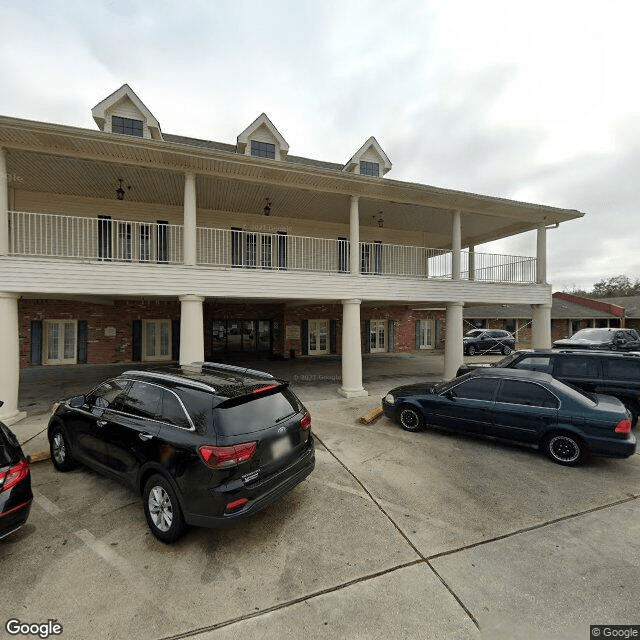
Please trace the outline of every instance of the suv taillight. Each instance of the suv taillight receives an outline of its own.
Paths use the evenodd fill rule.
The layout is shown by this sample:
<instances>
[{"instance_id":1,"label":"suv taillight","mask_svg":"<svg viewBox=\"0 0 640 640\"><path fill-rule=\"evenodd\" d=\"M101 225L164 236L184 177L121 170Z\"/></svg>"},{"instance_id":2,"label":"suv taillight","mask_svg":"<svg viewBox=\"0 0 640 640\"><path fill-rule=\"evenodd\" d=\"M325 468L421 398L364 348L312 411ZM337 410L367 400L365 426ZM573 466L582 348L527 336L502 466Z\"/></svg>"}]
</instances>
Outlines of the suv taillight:
<instances>
[{"instance_id":1,"label":"suv taillight","mask_svg":"<svg viewBox=\"0 0 640 640\"><path fill-rule=\"evenodd\" d=\"M311 426L311 417L309 413L306 413L303 417L300 422L300 425L303 430L309 430Z\"/></svg>"},{"instance_id":2,"label":"suv taillight","mask_svg":"<svg viewBox=\"0 0 640 640\"><path fill-rule=\"evenodd\" d=\"M204 445L198 448L200 455L203 461L207 466L218 469L233 467L252 458L256 450L257 442L250 442L237 445L220 447L208 445Z\"/></svg>"},{"instance_id":3,"label":"suv taillight","mask_svg":"<svg viewBox=\"0 0 640 640\"><path fill-rule=\"evenodd\" d=\"M624 419L619 422L615 428L615 432L618 433L626 434L631 432L631 424L630 420L626 419Z\"/></svg>"},{"instance_id":4,"label":"suv taillight","mask_svg":"<svg viewBox=\"0 0 640 640\"><path fill-rule=\"evenodd\" d=\"M7 491L28 476L29 472L29 463L27 459L23 459L16 465L3 472L0 472L0 491Z\"/></svg>"}]
</instances>

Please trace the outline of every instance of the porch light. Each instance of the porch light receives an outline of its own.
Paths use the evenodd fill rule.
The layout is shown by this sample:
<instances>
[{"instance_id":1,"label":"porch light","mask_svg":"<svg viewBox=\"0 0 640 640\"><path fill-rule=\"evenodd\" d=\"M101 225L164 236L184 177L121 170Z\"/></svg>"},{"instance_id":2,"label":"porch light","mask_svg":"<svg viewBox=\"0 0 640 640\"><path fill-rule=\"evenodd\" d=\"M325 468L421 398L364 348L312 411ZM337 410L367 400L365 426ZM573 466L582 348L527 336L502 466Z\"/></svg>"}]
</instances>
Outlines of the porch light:
<instances>
[{"instance_id":1,"label":"porch light","mask_svg":"<svg viewBox=\"0 0 640 640\"><path fill-rule=\"evenodd\" d=\"M271 202L269 198L266 198L266 204L263 210L265 216L269 216L270 215L271 207Z\"/></svg>"},{"instance_id":2,"label":"porch light","mask_svg":"<svg viewBox=\"0 0 640 640\"><path fill-rule=\"evenodd\" d=\"M384 224L384 219L382 210L381 212L380 210L377 222L379 228L383 228Z\"/></svg>"},{"instance_id":3,"label":"porch light","mask_svg":"<svg viewBox=\"0 0 640 640\"><path fill-rule=\"evenodd\" d=\"M116 195L118 200L124 200L125 192L123 188L123 179L119 178L118 178L119 183L119 187L114 191L116 191ZM127 185L127 190L131 189L131 185Z\"/></svg>"}]
</instances>

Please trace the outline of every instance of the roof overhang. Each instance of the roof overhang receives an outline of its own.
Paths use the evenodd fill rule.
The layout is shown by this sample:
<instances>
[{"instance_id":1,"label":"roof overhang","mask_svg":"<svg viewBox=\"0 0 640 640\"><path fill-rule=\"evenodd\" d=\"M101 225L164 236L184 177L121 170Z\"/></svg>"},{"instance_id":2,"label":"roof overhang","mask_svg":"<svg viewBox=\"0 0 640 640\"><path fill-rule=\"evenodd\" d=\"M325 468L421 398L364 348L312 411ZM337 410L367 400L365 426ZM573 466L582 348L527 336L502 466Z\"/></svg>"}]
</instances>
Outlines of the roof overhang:
<instances>
[{"instance_id":1,"label":"roof overhang","mask_svg":"<svg viewBox=\"0 0 640 640\"><path fill-rule=\"evenodd\" d=\"M266 196L272 201L272 216L312 219L343 224L348 223L349 199L358 196L361 225L375 227L382 212L385 228L430 233L433 248L450 244L452 212L461 211L463 246L475 245L584 216L579 211L526 203L414 183L356 175L337 170L286 162L278 162L230 152L158 140L136 138L79 128L0 116L0 147L7 150L7 172L18 177L8 186L31 191L111 199L118 177L133 186L126 198L134 201L182 205L185 173L197 174L197 199L199 208L223 211L261 212Z\"/></svg>"}]
</instances>

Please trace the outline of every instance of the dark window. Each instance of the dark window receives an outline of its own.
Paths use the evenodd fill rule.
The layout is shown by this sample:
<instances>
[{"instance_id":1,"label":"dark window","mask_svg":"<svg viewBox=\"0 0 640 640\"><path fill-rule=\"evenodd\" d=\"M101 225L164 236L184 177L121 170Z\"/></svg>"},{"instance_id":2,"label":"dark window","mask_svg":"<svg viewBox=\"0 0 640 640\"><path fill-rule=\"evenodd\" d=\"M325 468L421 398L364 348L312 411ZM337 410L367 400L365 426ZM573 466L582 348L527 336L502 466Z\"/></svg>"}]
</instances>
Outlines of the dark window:
<instances>
[{"instance_id":1,"label":"dark window","mask_svg":"<svg viewBox=\"0 0 640 640\"><path fill-rule=\"evenodd\" d=\"M496 402L503 403L552 408L558 408L558 400L554 395L540 385L526 381L510 380L504 380L497 397Z\"/></svg>"},{"instance_id":2,"label":"dark window","mask_svg":"<svg viewBox=\"0 0 640 640\"><path fill-rule=\"evenodd\" d=\"M599 378L598 363L596 359L591 357L567 356L558 358L556 364L555 377L562 377Z\"/></svg>"},{"instance_id":3,"label":"dark window","mask_svg":"<svg viewBox=\"0 0 640 640\"><path fill-rule=\"evenodd\" d=\"M364 274L370 273L370 261L371 245L366 243L361 245L361 273Z\"/></svg>"},{"instance_id":4,"label":"dark window","mask_svg":"<svg viewBox=\"0 0 640 640\"><path fill-rule=\"evenodd\" d=\"M249 267L256 267L257 238L257 234L253 233L246 233L246 244L245 261L245 265Z\"/></svg>"},{"instance_id":5,"label":"dark window","mask_svg":"<svg viewBox=\"0 0 640 640\"><path fill-rule=\"evenodd\" d=\"M454 397L459 398L492 401L498 384L498 380L494 378L483 378L473 378L454 387L452 390Z\"/></svg>"},{"instance_id":6,"label":"dark window","mask_svg":"<svg viewBox=\"0 0 640 640\"><path fill-rule=\"evenodd\" d=\"M373 245L373 261L374 273L378 275L382 274L382 241L375 241Z\"/></svg>"},{"instance_id":7,"label":"dark window","mask_svg":"<svg viewBox=\"0 0 640 640\"><path fill-rule=\"evenodd\" d=\"M254 156L275 159L275 144L253 140L251 140L251 155Z\"/></svg>"},{"instance_id":8,"label":"dark window","mask_svg":"<svg viewBox=\"0 0 640 640\"><path fill-rule=\"evenodd\" d=\"M214 421L217 433L223 436L246 434L263 430L265 425L274 424L284 418L301 410L301 406L288 389L282 392L256 398L248 401L241 400L241 403L225 407L219 407L214 410Z\"/></svg>"},{"instance_id":9,"label":"dark window","mask_svg":"<svg viewBox=\"0 0 640 640\"><path fill-rule=\"evenodd\" d=\"M240 228L236 228L232 227L232 235L231 239L232 245L232 266L242 266L242 231Z\"/></svg>"},{"instance_id":10,"label":"dark window","mask_svg":"<svg viewBox=\"0 0 640 640\"><path fill-rule=\"evenodd\" d=\"M151 246L150 242L151 232L151 225L147 224L141 224L139 231L139 261L149 261L151 258Z\"/></svg>"},{"instance_id":11,"label":"dark window","mask_svg":"<svg viewBox=\"0 0 640 640\"><path fill-rule=\"evenodd\" d=\"M349 272L349 245L348 241L346 237L338 237L338 272Z\"/></svg>"},{"instance_id":12,"label":"dark window","mask_svg":"<svg viewBox=\"0 0 640 640\"><path fill-rule=\"evenodd\" d=\"M100 385L91 392L87 397L87 403L90 405L95 405L99 408L105 408L110 407L116 409L120 408L122 402L130 385L129 381L115 379L106 382Z\"/></svg>"},{"instance_id":13,"label":"dark window","mask_svg":"<svg viewBox=\"0 0 640 640\"><path fill-rule=\"evenodd\" d=\"M134 381L122 407L122 411L137 416L154 419L160 414L162 395L163 390L159 387L142 382Z\"/></svg>"},{"instance_id":14,"label":"dark window","mask_svg":"<svg viewBox=\"0 0 640 640\"><path fill-rule=\"evenodd\" d=\"M110 216L98 216L98 257L101 259L110 260L112 256L112 245L111 226L112 224Z\"/></svg>"},{"instance_id":15,"label":"dark window","mask_svg":"<svg viewBox=\"0 0 640 640\"><path fill-rule=\"evenodd\" d=\"M628 381L640 382L640 360L610 358L603 360L604 375L605 379L621 380Z\"/></svg>"},{"instance_id":16,"label":"dark window","mask_svg":"<svg viewBox=\"0 0 640 640\"><path fill-rule=\"evenodd\" d=\"M170 424L180 427L190 429L191 425L180 402L175 394L167 390L162 390L162 394L161 419Z\"/></svg>"},{"instance_id":17,"label":"dark window","mask_svg":"<svg viewBox=\"0 0 640 640\"><path fill-rule=\"evenodd\" d=\"M545 372L551 374L553 364L549 356L527 356L517 363L514 368Z\"/></svg>"},{"instance_id":18,"label":"dark window","mask_svg":"<svg viewBox=\"0 0 640 640\"><path fill-rule=\"evenodd\" d=\"M157 223L157 262L168 262L168 221L159 221Z\"/></svg>"},{"instance_id":19,"label":"dark window","mask_svg":"<svg viewBox=\"0 0 640 640\"><path fill-rule=\"evenodd\" d=\"M261 235L261 267L267 269L272 268L272 235Z\"/></svg>"},{"instance_id":20,"label":"dark window","mask_svg":"<svg viewBox=\"0 0 640 640\"><path fill-rule=\"evenodd\" d=\"M278 231L278 268L286 271L287 265L287 232L282 231Z\"/></svg>"},{"instance_id":21,"label":"dark window","mask_svg":"<svg viewBox=\"0 0 640 640\"><path fill-rule=\"evenodd\" d=\"M379 177L379 163L363 161L360 161L360 175L366 175L370 176Z\"/></svg>"},{"instance_id":22,"label":"dark window","mask_svg":"<svg viewBox=\"0 0 640 640\"><path fill-rule=\"evenodd\" d=\"M140 120L131 119L117 116L112 116L112 132L140 137L143 137L143 122Z\"/></svg>"}]
</instances>

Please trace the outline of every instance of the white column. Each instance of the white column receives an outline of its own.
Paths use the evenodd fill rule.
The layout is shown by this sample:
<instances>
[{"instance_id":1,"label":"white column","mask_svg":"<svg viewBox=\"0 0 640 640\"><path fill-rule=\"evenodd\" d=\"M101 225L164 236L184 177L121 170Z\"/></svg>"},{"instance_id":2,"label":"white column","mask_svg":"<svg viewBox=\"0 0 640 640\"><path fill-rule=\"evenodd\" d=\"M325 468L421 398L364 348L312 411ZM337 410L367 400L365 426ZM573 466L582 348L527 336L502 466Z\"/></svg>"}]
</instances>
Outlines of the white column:
<instances>
[{"instance_id":1,"label":"white column","mask_svg":"<svg viewBox=\"0 0 640 640\"><path fill-rule=\"evenodd\" d=\"M185 173L184 201L184 235L183 239L184 247L184 264L192 266L196 265L197 251L197 232L196 228L197 224L196 201L196 184L195 175L191 173Z\"/></svg>"},{"instance_id":2,"label":"white column","mask_svg":"<svg viewBox=\"0 0 640 640\"><path fill-rule=\"evenodd\" d=\"M539 305L532 305L532 348L537 349L548 349L552 347L551 336L551 303Z\"/></svg>"},{"instance_id":3,"label":"white column","mask_svg":"<svg viewBox=\"0 0 640 640\"><path fill-rule=\"evenodd\" d=\"M460 274L461 270L460 266L461 254L461 215L460 211L454 211L452 218L452 236L451 240L452 252L452 279L455 281L460 280Z\"/></svg>"},{"instance_id":4,"label":"white column","mask_svg":"<svg viewBox=\"0 0 640 640\"><path fill-rule=\"evenodd\" d=\"M27 413L18 411L19 376L20 372L19 345L18 295L0 292L0 400L4 403L0 409L0 421L10 425L25 417Z\"/></svg>"},{"instance_id":5,"label":"white column","mask_svg":"<svg viewBox=\"0 0 640 640\"><path fill-rule=\"evenodd\" d=\"M454 378L460 365L463 363L463 309L464 303L460 302L450 302L446 304L446 329L445 344L444 367L444 379L449 380Z\"/></svg>"},{"instance_id":6,"label":"white column","mask_svg":"<svg viewBox=\"0 0 640 640\"><path fill-rule=\"evenodd\" d=\"M546 257L547 253L546 244L546 224L540 225L537 230L537 249L536 272L536 282L539 284L545 284L547 275L546 272Z\"/></svg>"},{"instance_id":7,"label":"white column","mask_svg":"<svg viewBox=\"0 0 640 640\"><path fill-rule=\"evenodd\" d=\"M360 299L343 300L342 353L342 386L337 392L347 398L367 396L368 392L362 386L362 367L360 321Z\"/></svg>"},{"instance_id":8,"label":"white column","mask_svg":"<svg viewBox=\"0 0 640 640\"><path fill-rule=\"evenodd\" d=\"M350 205L350 271L352 275L358 275L360 272L360 261L359 238L359 212L358 197L352 195Z\"/></svg>"},{"instance_id":9,"label":"white column","mask_svg":"<svg viewBox=\"0 0 640 640\"><path fill-rule=\"evenodd\" d=\"M8 177L6 159L6 151L0 147L0 255L8 255L9 249L9 227L8 208L9 204L8 189Z\"/></svg>"},{"instance_id":10,"label":"white column","mask_svg":"<svg viewBox=\"0 0 640 640\"><path fill-rule=\"evenodd\" d=\"M470 245L468 249L469 253L468 277L469 281L475 281L475 247Z\"/></svg>"},{"instance_id":11,"label":"white column","mask_svg":"<svg viewBox=\"0 0 640 640\"><path fill-rule=\"evenodd\" d=\"M190 294L179 297L181 308L180 337L180 345L179 364L181 365L204 361L204 324L203 305L204 297Z\"/></svg>"}]
</instances>

